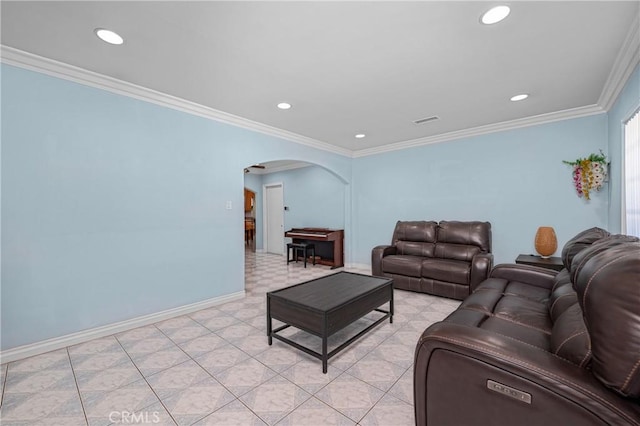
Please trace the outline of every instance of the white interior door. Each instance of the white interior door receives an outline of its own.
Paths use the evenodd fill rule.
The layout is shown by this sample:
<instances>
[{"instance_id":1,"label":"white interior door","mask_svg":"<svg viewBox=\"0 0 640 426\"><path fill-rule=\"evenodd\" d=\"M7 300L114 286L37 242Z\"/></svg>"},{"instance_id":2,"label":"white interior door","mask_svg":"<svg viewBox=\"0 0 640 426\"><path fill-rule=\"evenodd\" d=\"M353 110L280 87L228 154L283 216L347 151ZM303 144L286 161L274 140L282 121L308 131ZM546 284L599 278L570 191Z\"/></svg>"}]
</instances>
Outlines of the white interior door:
<instances>
[{"instance_id":1,"label":"white interior door","mask_svg":"<svg viewBox=\"0 0 640 426\"><path fill-rule=\"evenodd\" d=\"M264 232L264 237L266 252L276 254L282 255L284 251L284 210L283 185L280 183L271 185L265 185L263 193L264 195L264 217L265 221Z\"/></svg>"}]
</instances>

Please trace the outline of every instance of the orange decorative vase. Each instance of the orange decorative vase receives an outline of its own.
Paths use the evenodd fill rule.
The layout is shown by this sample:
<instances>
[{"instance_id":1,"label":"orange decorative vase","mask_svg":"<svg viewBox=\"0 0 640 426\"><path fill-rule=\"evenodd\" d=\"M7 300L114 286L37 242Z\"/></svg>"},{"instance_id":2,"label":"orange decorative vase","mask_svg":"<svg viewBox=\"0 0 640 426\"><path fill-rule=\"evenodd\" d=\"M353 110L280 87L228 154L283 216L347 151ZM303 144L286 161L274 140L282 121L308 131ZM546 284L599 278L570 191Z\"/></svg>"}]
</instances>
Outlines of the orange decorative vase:
<instances>
[{"instance_id":1,"label":"orange decorative vase","mask_svg":"<svg viewBox=\"0 0 640 426\"><path fill-rule=\"evenodd\" d=\"M557 240L555 232L552 227L539 227L536 233L535 240L535 247L536 251L540 254L542 258L547 258L554 254L557 249Z\"/></svg>"}]
</instances>

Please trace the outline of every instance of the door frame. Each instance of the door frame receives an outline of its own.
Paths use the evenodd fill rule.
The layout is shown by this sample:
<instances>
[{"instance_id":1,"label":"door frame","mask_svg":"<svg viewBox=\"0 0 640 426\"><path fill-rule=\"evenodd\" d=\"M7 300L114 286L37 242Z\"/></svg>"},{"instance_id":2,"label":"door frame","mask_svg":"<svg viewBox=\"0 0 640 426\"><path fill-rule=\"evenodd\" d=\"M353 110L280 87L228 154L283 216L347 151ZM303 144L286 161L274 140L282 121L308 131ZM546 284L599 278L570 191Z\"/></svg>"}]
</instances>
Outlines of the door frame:
<instances>
[{"instance_id":1,"label":"door frame","mask_svg":"<svg viewBox=\"0 0 640 426\"><path fill-rule=\"evenodd\" d=\"M245 186L244 189L243 217L245 224L244 234L245 244L245 249L247 245L247 236L246 221L247 217L246 204L247 193L251 193L252 203L251 207L252 209L254 229L253 230L253 237L251 241L250 248L252 252L256 252L256 245L258 228L257 227L257 192Z\"/></svg>"},{"instance_id":2,"label":"door frame","mask_svg":"<svg viewBox=\"0 0 640 426\"><path fill-rule=\"evenodd\" d=\"M268 253L269 242L268 237L269 222L271 219L269 216L268 210L269 208L267 198L267 189L269 188L280 187L282 192L282 205L278 207L281 215L283 229L279 238L279 241L281 241L279 254L284 256L284 226L285 222L284 209L284 189L283 182L273 182L275 183L264 184L263 187L263 249L265 253Z\"/></svg>"}]
</instances>

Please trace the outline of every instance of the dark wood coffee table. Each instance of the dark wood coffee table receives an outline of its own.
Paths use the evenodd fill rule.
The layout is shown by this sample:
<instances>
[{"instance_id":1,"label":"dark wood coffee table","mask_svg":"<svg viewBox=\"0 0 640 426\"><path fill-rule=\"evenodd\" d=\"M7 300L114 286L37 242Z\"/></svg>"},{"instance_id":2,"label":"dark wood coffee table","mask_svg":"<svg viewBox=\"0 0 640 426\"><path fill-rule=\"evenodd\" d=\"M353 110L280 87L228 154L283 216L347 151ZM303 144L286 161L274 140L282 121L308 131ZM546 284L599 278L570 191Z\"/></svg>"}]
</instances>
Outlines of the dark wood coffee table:
<instances>
[{"instance_id":1,"label":"dark wood coffee table","mask_svg":"<svg viewBox=\"0 0 640 426\"><path fill-rule=\"evenodd\" d=\"M393 323L393 280L348 272L341 272L267 293L267 326L268 344L272 346L272 338L277 339L322 360L323 373L327 373L327 361L367 332L387 319ZM330 352L327 351L327 341L329 337L372 311L386 314ZM322 338L322 352L320 353L299 344L277 333L291 326ZM271 325L274 318L286 324L274 330ZM389 311L378 309L389 301Z\"/></svg>"}]
</instances>

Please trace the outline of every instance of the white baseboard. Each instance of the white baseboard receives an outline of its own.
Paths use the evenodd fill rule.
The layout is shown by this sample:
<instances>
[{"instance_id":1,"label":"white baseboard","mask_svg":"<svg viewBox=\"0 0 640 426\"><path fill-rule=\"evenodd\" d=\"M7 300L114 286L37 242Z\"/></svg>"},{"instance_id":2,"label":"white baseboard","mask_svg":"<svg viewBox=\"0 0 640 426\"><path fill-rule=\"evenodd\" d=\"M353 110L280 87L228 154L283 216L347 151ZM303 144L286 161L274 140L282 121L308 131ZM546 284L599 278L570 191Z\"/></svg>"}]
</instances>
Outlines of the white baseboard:
<instances>
[{"instance_id":1,"label":"white baseboard","mask_svg":"<svg viewBox=\"0 0 640 426\"><path fill-rule=\"evenodd\" d=\"M368 269L370 272L371 270L371 265L369 264L353 263L349 263L345 265L347 268L362 269Z\"/></svg>"},{"instance_id":2,"label":"white baseboard","mask_svg":"<svg viewBox=\"0 0 640 426\"><path fill-rule=\"evenodd\" d=\"M9 349L0 352L0 362L3 364L63 348L69 346L81 343L158 322L204 309L227 302L243 298L245 295L245 290L239 292L233 293L199 302L170 309L159 312L138 317L127 320L69 334L62 336Z\"/></svg>"}]
</instances>

